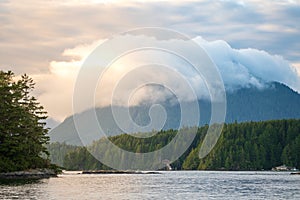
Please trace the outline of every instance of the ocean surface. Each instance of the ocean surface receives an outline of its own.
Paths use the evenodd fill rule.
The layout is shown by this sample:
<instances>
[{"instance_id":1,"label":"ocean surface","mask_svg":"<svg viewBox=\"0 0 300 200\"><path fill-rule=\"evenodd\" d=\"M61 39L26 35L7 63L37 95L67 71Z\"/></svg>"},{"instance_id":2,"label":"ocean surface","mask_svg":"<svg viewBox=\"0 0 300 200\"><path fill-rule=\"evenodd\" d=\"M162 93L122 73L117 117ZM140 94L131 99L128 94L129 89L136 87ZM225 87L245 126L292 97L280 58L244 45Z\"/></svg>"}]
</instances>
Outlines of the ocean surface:
<instances>
[{"instance_id":1,"label":"ocean surface","mask_svg":"<svg viewBox=\"0 0 300 200\"><path fill-rule=\"evenodd\" d=\"M0 183L0 199L43 199L47 200L68 199L88 200L97 199L237 199L300 199L300 175L292 175L288 172L234 172L212 171L174 171L170 172L161 172L161 174L125 174L69 175L61 175L57 178L44 179L38 181L26 182Z\"/></svg>"}]
</instances>

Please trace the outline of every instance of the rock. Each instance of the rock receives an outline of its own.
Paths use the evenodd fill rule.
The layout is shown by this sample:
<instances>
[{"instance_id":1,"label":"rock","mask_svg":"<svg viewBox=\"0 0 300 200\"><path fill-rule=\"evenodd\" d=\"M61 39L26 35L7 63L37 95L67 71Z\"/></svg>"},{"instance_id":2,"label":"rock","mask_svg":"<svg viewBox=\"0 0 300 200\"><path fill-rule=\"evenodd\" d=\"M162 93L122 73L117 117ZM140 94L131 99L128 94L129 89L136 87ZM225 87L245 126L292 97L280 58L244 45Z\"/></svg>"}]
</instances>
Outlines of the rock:
<instances>
[{"instance_id":1,"label":"rock","mask_svg":"<svg viewBox=\"0 0 300 200\"><path fill-rule=\"evenodd\" d=\"M118 170L93 170L91 171L83 171L82 174L161 174L158 172L152 172L154 171L149 172L135 171L130 171L124 170L126 171Z\"/></svg>"},{"instance_id":2,"label":"rock","mask_svg":"<svg viewBox=\"0 0 300 200\"><path fill-rule=\"evenodd\" d=\"M300 175L300 172L292 172L291 175Z\"/></svg>"},{"instance_id":3,"label":"rock","mask_svg":"<svg viewBox=\"0 0 300 200\"><path fill-rule=\"evenodd\" d=\"M50 169L30 169L32 170L22 171L10 172L4 173L0 173L0 179L38 179L45 178L56 177L57 175L54 170Z\"/></svg>"}]
</instances>

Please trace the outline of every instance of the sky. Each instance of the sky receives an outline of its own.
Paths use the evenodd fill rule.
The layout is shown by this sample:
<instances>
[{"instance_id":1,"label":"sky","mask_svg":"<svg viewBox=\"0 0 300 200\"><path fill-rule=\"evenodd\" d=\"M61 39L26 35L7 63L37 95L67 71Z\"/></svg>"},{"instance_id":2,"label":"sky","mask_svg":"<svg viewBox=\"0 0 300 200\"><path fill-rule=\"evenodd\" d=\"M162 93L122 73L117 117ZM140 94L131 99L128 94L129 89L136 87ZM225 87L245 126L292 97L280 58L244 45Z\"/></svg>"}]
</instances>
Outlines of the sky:
<instances>
[{"instance_id":1,"label":"sky","mask_svg":"<svg viewBox=\"0 0 300 200\"><path fill-rule=\"evenodd\" d=\"M60 122L66 117L72 114L72 97L74 85L78 71L84 59L94 48L113 35L133 29L145 27L158 27L172 29L193 38L197 42L201 44L218 66L226 86L233 89L252 85L263 87L265 81L278 81L286 84L295 90L300 91L299 79L300 69L300 1L296 0L268 0L264 1L252 0L248 1L214 0L192 1L145 1L69 0L64 1L54 0L29 0L25 2L12 0L0 0L0 69L14 71L16 75L27 73L35 79L36 85L35 95L48 112L51 119Z\"/></svg>"}]
</instances>

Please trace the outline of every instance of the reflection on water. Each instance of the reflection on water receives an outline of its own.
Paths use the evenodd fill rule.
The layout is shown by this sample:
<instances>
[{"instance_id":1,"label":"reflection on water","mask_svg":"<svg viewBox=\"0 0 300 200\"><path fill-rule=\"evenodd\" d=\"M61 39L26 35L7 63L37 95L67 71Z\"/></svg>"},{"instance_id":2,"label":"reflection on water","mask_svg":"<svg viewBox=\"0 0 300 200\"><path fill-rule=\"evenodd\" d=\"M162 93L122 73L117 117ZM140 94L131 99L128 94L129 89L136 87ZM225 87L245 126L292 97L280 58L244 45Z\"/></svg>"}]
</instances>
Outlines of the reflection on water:
<instances>
[{"instance_id":1,"label":"reflection on water","mask_svg":"<svg viewBox=\"0 0 300 200\"><path fill-rule=\"evenodd\" d=\"M300 176L292 176L284 172L279 173L273 172L218 172L196 171L180 171L178 172L162 172L162 174L150 174L146 175L138 174L130 174L76 175L62 175L57 178L44 179L39 181L23 183L5 184L0 184L0 199L102 199L200 199L234 199L300 199Z\"/></svg>"},{"instance_id":2,"label":"reflection on water","mask_svg":"<svg viewBox=\"0 0 300 200\"><path fill-rule=\"evenodd\" d=\"M44 184L43 180L37 180L27 179L25 180L0 180L0 199L39 199L38 197L44 192L40 189Z\"/></svg>"},{"instance_id":3,"label":"reflection on water","mask_svg":"<svg viewBox=\"0 0 300 200\"><path fill-rule=\"evenodd\" d=\"M0 179L0 186L21 186L26 184L30 184L39 183L41 182L41 180L33 179Z\"/></svg>"}]
</instances>

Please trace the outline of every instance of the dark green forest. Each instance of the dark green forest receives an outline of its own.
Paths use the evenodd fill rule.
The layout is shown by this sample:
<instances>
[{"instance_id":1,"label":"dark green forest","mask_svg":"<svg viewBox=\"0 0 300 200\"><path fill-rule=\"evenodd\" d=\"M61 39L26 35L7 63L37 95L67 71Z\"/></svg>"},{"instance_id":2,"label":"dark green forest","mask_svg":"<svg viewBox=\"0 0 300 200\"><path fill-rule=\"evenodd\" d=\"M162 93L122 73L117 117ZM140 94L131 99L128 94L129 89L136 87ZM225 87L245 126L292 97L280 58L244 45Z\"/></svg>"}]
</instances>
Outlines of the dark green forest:
<instances>
[{"instance_id":1,"label":"dark green forest","mask_svg":"<svg viewBox=\"0 0 300 200\"><path fill-rule=\"evenodd\" d=\"M130 168L130 164L131 158L118 155L118 152L110 151L106 140L102 138L85 147L76 146L58 142L49 144L48 130L45 127L46 113L35 97L31 95L35 85L32 79L26 75L21 76L17 81L12 71L5 72L0 71L0 172L5 172L39 168L44 168L51 167L49 157L52 163L74 170L101 169L110 169L89 153L91 152L97 157L109 159L116 163L129 163L125 168ZM181 156L175 162L171 163L172 169L183 170L269 170L273 167L284 164L288 166L300 168L300 120L292 119L285 120L277 120L257 122L249 122L225 124L223 128L222 133L216 145L210 153L204 159L199 159L199 150L201 146L208 129L208 126L184 128L180 130L184 133L183 139L190 139L195 129L197 133L191 144ZM143 153L152 152L162 148L171 142L178 134L177 130L169 129L171 130L163 130L151 137L142 138L127 134L107 137L111 142L122 149L135 153ZM140 159L141 165L148 166L151 170L156 163L152 163L146 160Z\"/></svg>"},{"instance_id":2,"label":"dark green forest","mask_svg":"<svg viewBox=\"0 0 300 200\"><path fill-rule=\"evenodd\" d=\"M46 113L35 97L30 96L35 84L32 79L25 74L19 80L15 81L15 77L12 71L5 72L0 71L0 172L6 172L40 168L46 168L50 166L50 161L45 158L48 154L45 144L49 141L49 137L47 135L48 130L45 127L45 119L47 118Z\"/></svg>"},{"instance_id":3,"label":"dark green forest","mask_svg":"<svg viewBox=\"0 0 300 200\"><path fill-rule=\"evenodd\" d=\"M212 151L204 159L199 159L198 153L209 126L199 127L195 138L190 146L181 157L171 164L173 169L182 170L269 170L273 167L285 164L285 165L300 168L300 120L274 120L270 121L224 124L221 136ZM102 156L109 156L114 157L114 152L110 152L106 147L105 140L101 139L86 147L72 146L67 144L53 143L48 145L52 162L63 166L68 169L76 170L107 169L109 168L101 163L88 152L96 153L100 151ZM138 138L131 135L125 134L109 137L109 140L119 147L126 150L137 153L150 152L163 147L171 141L177 134L177 130L168 130L166 131L161 131L154 136L149 138ZM182 131L188 136L193 128L186 128ZM118 160L118 162L126 162L123 160Z\"/></svg>"},{"instance_id":4,"label":"dark green forest","mask_svg":"<svg viewBox=\"0 0 300 200\"><path fill-rule=\"evenodd\" d=\"M264 89L258 89L257 87L241 88L234 91L226 91L226 97L227 105L225 122L227 123L255 121L262 121L282 119L300 119L300 94L283 84L276 82L272 82L267 84L266 84ZM88 143L98 139L95 133L97 133L97 129L90 125L90 116L95 110L100 125L105 134L109 136L118 135L122 133L122 131L116 123L113 116L112 108L109 106L87 110L77 115L78 119L86 131L86 139L88 139ZM66 142L67 144L82 145L75 126L73 116L70 116L63 121L60 125L50 131L52 142ZM167 100L160 103L166 111L167 115L163 130L178 129L181 118L181 105L177 102L170 102ZM130 107L130 114L134 122L142 126L144 126L150 123L149 110L152 105L150 102ZM197 102L201 111L201 117L198 125L190 122L194 121L192 115L186 117L189 119L185 121L184 126L202 126L209 123L211 116L211 102L204 99ZM192 104L188 103L184 105L187 108L188 112L195 112ZM127 109L125 107L117 106L113 106L115 110ZM128 123L127 131L134 133L134 130L130 128L130 123Z\"/></svg>"}]
</instances>

